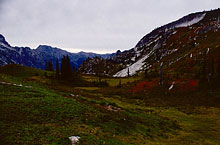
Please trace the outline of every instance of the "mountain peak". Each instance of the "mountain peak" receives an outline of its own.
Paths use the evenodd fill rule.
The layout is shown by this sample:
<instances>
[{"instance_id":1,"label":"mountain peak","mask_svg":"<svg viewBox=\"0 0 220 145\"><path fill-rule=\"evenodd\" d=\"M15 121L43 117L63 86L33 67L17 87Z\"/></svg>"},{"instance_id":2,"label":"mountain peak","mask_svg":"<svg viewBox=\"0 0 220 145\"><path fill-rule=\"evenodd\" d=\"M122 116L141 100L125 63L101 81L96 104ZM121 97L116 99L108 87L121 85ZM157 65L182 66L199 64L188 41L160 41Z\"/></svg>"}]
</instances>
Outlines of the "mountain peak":
<instances>
[{"instance_id":1,"label":"mountain peak","mask_svg":"<svg viewBox=\"0 0 220 145\"><path fill-rule=\"evenodd\" d=\"M39 45L36 49L36 51L40 52L44 52L51 53L58 51L65 51L58 48L47 45Z\"/></svg>"},{"instance_id":2,"label":"mountain peak","mask_svg":"<svg viewBox=\"0 0 220 145\"><path fill-rule=\"evenodd\" d=\"M3 35L1 33L0 36L0 40L5 39Z\"/></svg>"},{"instance_id":3,"label":"mountain peak","mask_svg":"<svg viewBox=\"0 0 220 145\"><path fill-rule=\"evenodd\" d=\"M0 35L0 43L2 43L8 46L10 46L7 41L6 41L4 36L1 34Z\"/></svg>"},{"instance_id":4,"label":"mountain peak","mask_svg":"<svg viewBox=\"0 0 220 145\"><path fill-rule=\"evenodd\" d=\"M35 49L40 50L44 50L51 49L53 47L46 45L40 45Z\"/></svg>"}]
</instances>

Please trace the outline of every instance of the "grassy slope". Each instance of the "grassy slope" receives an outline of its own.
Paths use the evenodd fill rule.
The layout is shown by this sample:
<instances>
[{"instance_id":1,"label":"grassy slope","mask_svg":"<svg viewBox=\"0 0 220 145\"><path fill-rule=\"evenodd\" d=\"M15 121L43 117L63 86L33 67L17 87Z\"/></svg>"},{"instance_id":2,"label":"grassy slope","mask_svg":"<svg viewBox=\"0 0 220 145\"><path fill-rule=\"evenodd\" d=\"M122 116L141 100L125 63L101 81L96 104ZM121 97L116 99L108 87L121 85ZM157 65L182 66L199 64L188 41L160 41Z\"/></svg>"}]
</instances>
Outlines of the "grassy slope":
<instances>
[{"instance_id":1,"label":"grassy slope","mask_svg":"<svg viewBox=\"0 0 220 145\"><path fill-rule=\"evenodd\" d=\"M22 82L23 86L28 85L34 86L32 88L20 87L9 85L0 85L0 131L0 144L69 144L68 136L79 135L81 138L79 144L113 144L167 144L218 144L220 140L219 136L220 132L220 121L219 117L220 113L220 109L211 105L206 107L200 104L196 106L185 104L180 105L168 99L161 99L165 102L165 106L160 102L151 101L155 98L144 99L144 100L132 98L130 93L128 93L127 88L118 89L114 87L103 88L83 87L74 88L57 83L54 86L49 79L44 77L44 71L37 70L39 76L35 76L34 69L22 67L15 69L24 72L19 75L9 76L4 73L0 75L0 81L16 83ZM119 111L110 111L104 107L109 104L121 109ZM123 83L129 82L134 78L123 79ZM114 85L119 80L110 79ZM97 78L86 76L90 81ZM71 92L79 96L72 97Z\"/></svg>"},{"instance_id":2,"label":"grassy slope","mask_svg":"<svg viewBox=\"0 0 220 145\"><path fill-rule=\"evenodd\" d=\"M106 82L110 85L108 86L117 86L121 80L121 84L125 84L140 80L141 79L140 77L136 77L122 78L115 78L109 77L105 77L100 80L104 81L108 81ZM88 81L92 82L97 81L99 81L97 77L95 76L88 75L84 75L83 78Z\"/></svg>"}]
</instances>

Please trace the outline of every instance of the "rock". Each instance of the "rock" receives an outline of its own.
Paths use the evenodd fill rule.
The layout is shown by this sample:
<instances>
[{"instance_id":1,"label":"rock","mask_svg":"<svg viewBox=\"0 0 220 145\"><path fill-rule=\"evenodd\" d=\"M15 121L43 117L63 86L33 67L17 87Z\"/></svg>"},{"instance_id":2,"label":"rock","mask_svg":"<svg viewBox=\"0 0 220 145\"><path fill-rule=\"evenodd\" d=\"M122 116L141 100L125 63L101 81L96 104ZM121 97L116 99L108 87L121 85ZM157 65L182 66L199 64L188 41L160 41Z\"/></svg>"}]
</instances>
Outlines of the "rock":
<instances>
[{"instance_id":1,"label":"rock","mask_svg":"<svg viewBox=\"0 0 220 145\"><path fill-rule=\"evenodd\" d=\"M24 86L27 88L34 88L31 86Z\"/></svg>"},{"instance_id":2,"label":"rock","mask_svg":"<svg viewBox=\"0 0 220 145\"><path fill-rule=\"evenodd\" d=\"M72 145L77 145L75 144L79 141L80 137L78 136L73 136L69 137L70 141L71 139Z\"/></svg>"},{"instance_id":3,"label":"rock","mask_svg":"<svg viewBox=\"0 0 220 145\"><path fill-rule=\"evenodd\" d=\"M121 108L116 107L111 105L106 105L108 106L104 106L105 109L111 111L116 111L114 112L121 111Z\"/></svg>"}]
</instances>

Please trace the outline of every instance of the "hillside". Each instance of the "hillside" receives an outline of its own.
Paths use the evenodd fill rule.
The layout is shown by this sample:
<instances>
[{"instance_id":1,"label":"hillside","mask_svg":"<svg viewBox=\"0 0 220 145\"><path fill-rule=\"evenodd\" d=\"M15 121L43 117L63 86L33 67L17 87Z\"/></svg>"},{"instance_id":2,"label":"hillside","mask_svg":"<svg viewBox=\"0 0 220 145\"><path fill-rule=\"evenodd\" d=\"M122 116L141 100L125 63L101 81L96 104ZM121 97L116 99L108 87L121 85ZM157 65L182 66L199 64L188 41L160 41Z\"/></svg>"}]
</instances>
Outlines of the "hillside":
<instances>
[{"instance_id":1,"label":"hillside","mask_svg":"<svg viewBox=\"0 0 220 145\"><path fill-rule=\"evenodd\" d=\"M139 41L135 47L129 50L123 52L119 52L110 58L97 62L96 58L88 60L82 64L81 68L82 72L87 73L96 73L95 70L91 69L92 67L96 68L97 64L103 66L101 73L107 75L111 75L115 77L127 77L129 69L129 75L135 75L146 70L150 71L162 64L168 69L179 69L175 66L182 66L191 60L191 61L195 62L193 67L198 65L198 57L203 55L205 52L208 53L208 57L214 56L212 57L218 58L218 51L220 43L220 28L220 9L195 13L186 16L176 21L163 26L154 30L150 33L145 36Z\"/></svg>"},{"instance_id":2,"label":"hillside","mask_svg":"<svg viewBox=\"0 0 220 145\"><path fill-rule=\"evenodd\" d=\"M31 67L33 67L41 69L45 69L45 62L48 61L52 61L54 69L56 68L56 60L58 59L60 63L63 56L64 55L68 55L70 59L72 67L73 65L78 68L84 60L85 60L89 57L93 57L97 56L105 58L106 58L111 55L110 54L106 54L102 55L99 54L82 52L76 53L71 53L61 49L54 47L43 45L39 45L36 49L32 49L28 47L12 47L6 40L3 35L0 34L0 66L13 63Z\"/></svg>"}]
</instances>

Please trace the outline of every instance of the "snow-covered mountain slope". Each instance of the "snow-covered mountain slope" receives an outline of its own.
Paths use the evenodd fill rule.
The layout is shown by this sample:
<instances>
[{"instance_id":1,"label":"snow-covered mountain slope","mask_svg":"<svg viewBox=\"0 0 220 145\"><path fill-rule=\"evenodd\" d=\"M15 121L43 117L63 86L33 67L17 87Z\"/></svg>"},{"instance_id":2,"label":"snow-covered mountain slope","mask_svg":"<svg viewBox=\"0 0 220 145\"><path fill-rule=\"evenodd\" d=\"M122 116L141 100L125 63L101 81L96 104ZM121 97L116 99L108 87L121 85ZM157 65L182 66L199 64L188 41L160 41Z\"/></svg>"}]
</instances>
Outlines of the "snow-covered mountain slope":
<instances>
[{"instance_id":1,"label":"snow-covered mountain slope","mask_svg":"<svg viewBox=\"0 0 220 145\"><path fill-rule=\"evenodd\" d=\"M92 57L99 56L105 58L106 58L111 55L110 54L106 54L102 55L99 54L82 52L76 53L71 53L61 49L52 47L51 46L41 45L36 49L31 49L28 47L14 47L10 46L8 42L5 40L4 36L0 34L0 65L4 65L12 63L21 64L21 65L33 67L41 69L45 69L45 62L47 61L51 61L53 62L54 70L56 66L56 61L57 59L61 62L63 55L68 55L70 59L72 67L73 65L78 68L84 60L85 61L88 57Z\"/></svg>"},{"instance_id":2,"label":"snow-covered mountain slope","mask_svg":"<svg viewBox=\"0 0 220 145\"><path fill-rule=\"evenodd\" d=\"M165 25L154 30L150 33L144 36L137 44L134 48L121 52L119 51L113 56L109 59L101 62L103 67L105 67L103 74L113 75L115 77L127 77L129 69L129 75L134 75L147 69L150 69L165 59L170 57L170 60L166 60L167 62L163 64L173 64L177 62L183 58L187 56L190 51L191 50L186 48L193 48L195 43L197 46L200 42L196 42L197 37L204 37L203 35L207 35L206 37L209 37L209 32L212 31L218 32L218 20L220 20L220 9L217 10L200 12L196 13L190 14L178 20L171 23ZM84 73L96 73L91 69L88 71L85 67L82 69ZM89 63L89 66L96 66L92 59L85 63ZM211 42L208 42L207 45L212 45ZM106 72L107 70L112 70ZM184 37L184 40L181 38ZM112 65L105 65L110 64Z\"/></svg>"}]
</instances>

